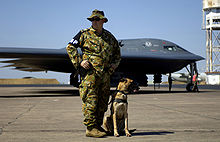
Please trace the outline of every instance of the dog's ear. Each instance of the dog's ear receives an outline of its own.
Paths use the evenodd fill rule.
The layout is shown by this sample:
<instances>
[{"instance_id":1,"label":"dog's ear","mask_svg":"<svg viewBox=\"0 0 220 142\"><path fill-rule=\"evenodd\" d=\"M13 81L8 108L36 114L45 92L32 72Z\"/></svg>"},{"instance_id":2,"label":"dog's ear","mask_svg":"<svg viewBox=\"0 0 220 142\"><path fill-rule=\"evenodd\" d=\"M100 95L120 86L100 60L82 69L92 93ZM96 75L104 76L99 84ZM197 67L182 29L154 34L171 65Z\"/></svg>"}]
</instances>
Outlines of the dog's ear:
<instances>
[{"instance_id":1,"label":"dog's ear","mask_svg":"<svg viewBox=\"0 0 220 142\"><path fill-rule=\"evenodd\" d=\"M121 78L119 82L127 82L127 79L125 78Z\"/></svg>"}]
</instances>

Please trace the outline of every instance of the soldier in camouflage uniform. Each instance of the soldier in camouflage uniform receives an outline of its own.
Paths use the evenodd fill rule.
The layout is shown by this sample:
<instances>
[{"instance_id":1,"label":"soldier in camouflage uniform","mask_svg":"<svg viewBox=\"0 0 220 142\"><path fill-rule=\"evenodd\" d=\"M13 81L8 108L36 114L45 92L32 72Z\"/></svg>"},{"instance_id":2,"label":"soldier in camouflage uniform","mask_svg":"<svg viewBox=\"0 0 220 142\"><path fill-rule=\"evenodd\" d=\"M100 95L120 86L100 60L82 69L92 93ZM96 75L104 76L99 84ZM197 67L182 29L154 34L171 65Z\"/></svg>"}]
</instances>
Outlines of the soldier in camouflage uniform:
<instances>
[{"instance_id":1,"label":"soldier in camouflage uniform","mask_svg":"<svg viewBox=\"0 0 220 142\"><path fill-rule=\"evenodd\" d=\"M104 113L107 111L110 92L110 76L115 70L118 66L120 61L120 49L117 41L113 35L108 31L103 28L103 24L109 20L104 16L104 11L94 10L91 16L87 19L92 22L92 27L81 31L71 40L66 48L69 56L75 68L81 76L81 83L79 87L80 96L82 100L82 109L84 116L84 123L87 127L86 136L97 137L102 137L106 135L104 131L101 126L103 121ZM82 55L81 57L77 50L77 47L81 47Z\"/></svg>"}]
</instances>

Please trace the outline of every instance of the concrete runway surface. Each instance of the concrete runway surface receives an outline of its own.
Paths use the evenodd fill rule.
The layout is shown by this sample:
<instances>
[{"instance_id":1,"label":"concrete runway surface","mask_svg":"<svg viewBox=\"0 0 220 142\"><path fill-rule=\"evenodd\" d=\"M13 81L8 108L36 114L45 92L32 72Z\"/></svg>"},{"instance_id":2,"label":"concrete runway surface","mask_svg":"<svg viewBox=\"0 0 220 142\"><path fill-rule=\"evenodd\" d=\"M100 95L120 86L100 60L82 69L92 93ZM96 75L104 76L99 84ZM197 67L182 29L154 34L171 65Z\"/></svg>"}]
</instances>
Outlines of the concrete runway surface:
<instances>
[{"instance_id":1,"label":"concrete runway surface","mask_svg":"<svg viewBox=\"0 0 220 142\"><path fill-rule=\"evenodd\" d=\"M173 92L169 93L167 88L163 87L154 91L153 87L142 87L139 93L130 95L128 96L129 116L129 129L137 129L133 132L132 137L120 136L121 137L108 136L105 138L89 138L85 136L85 128L82 123L83 119L81 108L81 101L77 89L70 86L45 86L47 87L39 86L7 87L0 87L0 142L88 142L99 141L112 142L117 141L119 142L124 141L128 142L132 141L139 142L220 142L220 89L200 89L199 93L186 92L184 88L173 88Z\"/></svg>"}]
</instances>

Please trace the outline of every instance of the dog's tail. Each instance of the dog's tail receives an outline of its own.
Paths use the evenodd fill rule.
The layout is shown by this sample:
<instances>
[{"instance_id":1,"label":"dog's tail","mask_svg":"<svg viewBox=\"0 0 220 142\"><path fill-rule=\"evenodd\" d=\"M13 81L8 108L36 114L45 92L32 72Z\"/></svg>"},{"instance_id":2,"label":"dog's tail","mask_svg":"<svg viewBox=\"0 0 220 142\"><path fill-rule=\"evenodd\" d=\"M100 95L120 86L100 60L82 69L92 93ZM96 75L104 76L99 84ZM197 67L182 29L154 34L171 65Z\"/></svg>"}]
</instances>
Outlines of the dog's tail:
<instances>
[{"instance_id":1,"label":"dog's tail","mask_svg":"<svg viewBox=\"0 0 220 142\"><path fill-rule=\"evenodd\" d=\"M136 129L131 129L133 130L129 130L129 133L132 133L136 131Z\"/></svg>"}]
</instances>

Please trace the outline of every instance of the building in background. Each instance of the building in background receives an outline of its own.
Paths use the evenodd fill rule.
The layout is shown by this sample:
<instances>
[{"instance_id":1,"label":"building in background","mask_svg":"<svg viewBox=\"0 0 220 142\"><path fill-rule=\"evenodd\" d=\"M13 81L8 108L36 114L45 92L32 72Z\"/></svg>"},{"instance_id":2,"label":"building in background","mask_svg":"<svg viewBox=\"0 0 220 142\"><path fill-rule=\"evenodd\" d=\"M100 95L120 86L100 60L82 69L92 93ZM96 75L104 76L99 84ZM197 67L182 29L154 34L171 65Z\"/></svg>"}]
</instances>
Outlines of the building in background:
<instances>
[{"instance_id":1,"label":"building in background","mask_svg":"<svg viewBox=\"0 0 220 142\"><path fill-rule=\"evenodd\" d=\"M202 29L206 31L206 66L207 80L207 84L220 84L220 79L219 81L220 75L220 0L203 0L203 20Z\"/></svg>"}]
</instances>

